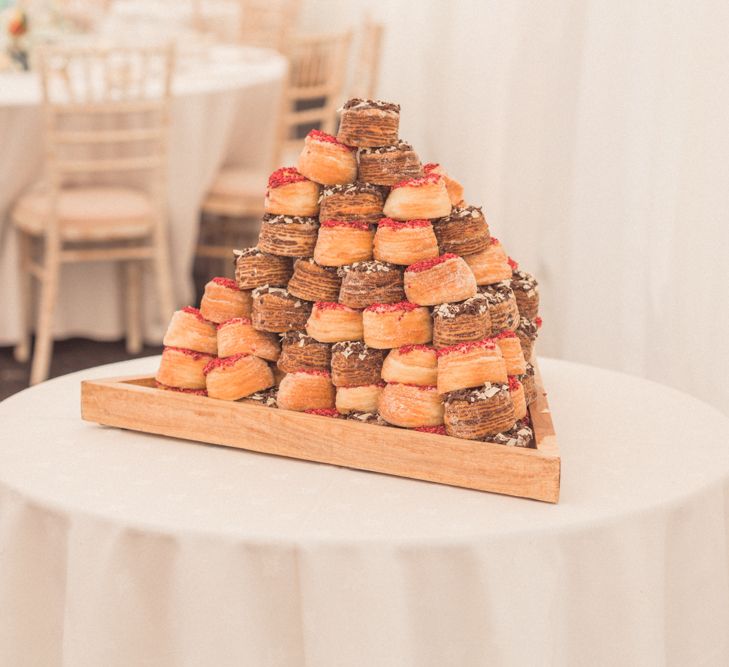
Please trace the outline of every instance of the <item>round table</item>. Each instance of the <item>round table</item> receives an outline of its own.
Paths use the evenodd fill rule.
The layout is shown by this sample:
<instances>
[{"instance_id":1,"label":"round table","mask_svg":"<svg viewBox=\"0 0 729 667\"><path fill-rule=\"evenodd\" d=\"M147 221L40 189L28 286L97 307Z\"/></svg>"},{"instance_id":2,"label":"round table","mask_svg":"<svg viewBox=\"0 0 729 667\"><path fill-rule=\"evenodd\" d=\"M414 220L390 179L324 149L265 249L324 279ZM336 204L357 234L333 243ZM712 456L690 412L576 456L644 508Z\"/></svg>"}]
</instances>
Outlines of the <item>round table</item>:
<instances>
[{"instance_id":1,"label":"round table","mask_svg":"<svg viewBox=\"0 0 729 667\"><path fill-rule=\"evenodd\" d=\"M82 379L155 372L156 357L82 371L29 389L0 403L0 610L0 664L137 665L435 666L450 665L717 665L729 662L725 630L729 621L729 421L712 408L674 390L633 377L561 361L541 361L562 455L562 501L554 505L101 427L79 419L79 383Z\"/></svg>"},{"instance_id":2,"label":"round table","mask_svg":"<svg viewBox=\"0 0 729 667\"><path fill-rule=\"evenodd\" d=\"M262 169L261 188L265 189L266 168L270 165L284 76L287 66L285 58L272 50L229 45L220 45L197 49L190 48L180 56L181 65L174 79L169 143L168 208L173 279L178 303L184 305L192 299L192 264L197 236L200 204L218 169L225 162ZM16 344L19 333L16 249L8 216L14 202L23 191L42 176L43 152L43 122L40 83L37 73L0 72L0 271L0 303L8 304L0 323L0 346ZM59 302L56 309L54 332L57 337L80 335L100 339L119 339L125 334L115 266L101 264L63 266ZM147 340L158 342L167 323L159 320L154 281L149 277L146 304Z\"/></svg>"}]
</instances>

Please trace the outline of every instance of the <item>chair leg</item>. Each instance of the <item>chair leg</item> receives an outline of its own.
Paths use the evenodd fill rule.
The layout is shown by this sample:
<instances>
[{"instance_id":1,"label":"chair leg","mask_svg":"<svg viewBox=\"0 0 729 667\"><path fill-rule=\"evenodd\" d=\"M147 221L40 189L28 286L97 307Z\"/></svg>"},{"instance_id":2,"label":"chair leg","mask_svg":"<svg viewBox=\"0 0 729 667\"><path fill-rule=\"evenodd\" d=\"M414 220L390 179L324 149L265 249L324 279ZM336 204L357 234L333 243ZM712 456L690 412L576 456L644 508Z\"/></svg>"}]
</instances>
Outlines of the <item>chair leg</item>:
<instances>
[{"instance_id":1,"label":"chair leg","mask_svg":"<svg viewBox=\"0 0 729 667\"><path fill-rule=\"evenodd\" d=\"M221 244L221 227L224 223L224 219L217 215L209 217L209 224L207 240L207 245L217 249ZM210 255L207 260L206 275L207 279L220 275L219 271L220 259Z\"/></svg>"},{"instance_id":2,"label":"chair leg","mask_svg":"<svg viewBox=\"0 0 729 667\"><path fill-rule=\"evenodd\" d=\"M162 229L158 227L154 239L154 267L158 290L160 310L163 327L168 322L175 308L175 300L173 295L171 269L167 244L167 239Z\"/></svg>"},{"instance_id":3,"label":"chair leg","mask_svg":"<svg viewBox=\"0 0 729 667\"><path fill-rule=\"evenodd\" d=\"M32 308L32 276L29 269L32 247L32 238L21 230L16 229L16 235L18 254L18 274L19 290L18 309L20 329L19 339L14 349L14 359L22 364L30 359L30 331Z\"/></svg>"},{"instance_id":4,"label":"chair leg","mask_svg":"<svg viewBox=\"0 0 729 667\"><path fill-rule=\"evenodd\" d=\"M141 312L141 264L137 261L128 261L123 263L122 268L123 273L126 333L126 351L130 354L140 354L142 347Z\"/></svg>"},{"instance_id":5,"label":"chair leg","mask_svg":"<svg viewBox=\"0 0 729 667\"><path fill-rule=\"evenodd\" d=\"M219 239L219 246L224 249L230 247L232 255L232 249L235 245L234 238L235 233L233 223L229 218L222 221L221 232ZM225 257L221 257L218 261L218 271L216 275L229 278L232 277L231 272L231 262Z\"/></svg>"},{"instance_id":6,"label":"chair leg","mask_svg":"<svg viewBox=\"0 0 729 667\"><path fill-rule=\"evenodd\" d=\"M60 276L60 241L46 238L45 243L39 307L39 313L36 331L36 340L31 369L30 384L35 385L47 379L49 373L53 343L53 320Z\"/></svg>"}]
</instances>

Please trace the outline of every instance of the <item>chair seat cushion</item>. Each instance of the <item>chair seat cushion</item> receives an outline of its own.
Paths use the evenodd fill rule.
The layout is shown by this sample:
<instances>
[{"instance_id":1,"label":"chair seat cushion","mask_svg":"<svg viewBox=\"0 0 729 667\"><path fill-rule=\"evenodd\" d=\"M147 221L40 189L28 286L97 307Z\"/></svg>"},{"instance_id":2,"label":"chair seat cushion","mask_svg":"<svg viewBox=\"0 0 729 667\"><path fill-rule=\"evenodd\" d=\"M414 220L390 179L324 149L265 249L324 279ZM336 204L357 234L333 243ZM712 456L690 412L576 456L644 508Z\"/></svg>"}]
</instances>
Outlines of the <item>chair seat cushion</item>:
<instances>
[{"instance_id":1,"label":"chair seat cushion","mask_svg":"<svg viewBox=\"0 0 729 667\"><path fill-rule=\"evenodd\" d=\"M263 172L241 167L228 167L220 170L207 194L202 206L203 213L216 216L235 217L258 217L263 214L263 205L268 176Z\"/></svg>"},{"instance_id":2,"label":"chair seat cushion","mask_svg":"<svg viewBox=\"0 0 729 667\"><path fill-rule=\"evenodd\" d=\"M240 198L259 197L263 200L265 193L268 178L268 174L254 169L249 169L242 167L228 167L220 170L216 176L208 192L208 196L219 198L224 197Z\"/></svg>"},{"instance_id":3,"label":"chair seat cushion","mask_svg":"<svg viewBox=\"0 0 729 667\"><path fill-rule=\"evenodd\" d=\"M64 187L60 193L58 203L58 218L62 238L69 241L98 240L136 238L148 235L151 231L154 212L152 202L144 192L130 188L108 186ZM38 235L43 234L49 220L51 205L49 190L42 184L38 184L20 197L13 210L12 217L18 227L31 234Z\"/></svg>"}]
</instances>

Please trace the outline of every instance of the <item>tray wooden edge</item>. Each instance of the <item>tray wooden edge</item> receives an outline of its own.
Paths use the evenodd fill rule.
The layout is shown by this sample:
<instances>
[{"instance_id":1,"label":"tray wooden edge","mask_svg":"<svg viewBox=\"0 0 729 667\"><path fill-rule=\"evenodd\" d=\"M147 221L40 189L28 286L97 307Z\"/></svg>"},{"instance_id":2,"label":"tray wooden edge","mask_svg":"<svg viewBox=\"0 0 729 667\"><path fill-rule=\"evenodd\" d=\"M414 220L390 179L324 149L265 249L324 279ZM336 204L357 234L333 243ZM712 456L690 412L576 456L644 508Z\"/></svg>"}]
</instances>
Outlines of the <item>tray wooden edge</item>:
<instances>
[{"instance_id":1,"label":"tray wooden edge","mask_svg":"<svg viewBox=\"0 0 729 667\"><path fill-rule=\"evenodd\" d=\"M529 408L535 434L536 449L517 448L401 429L382 427L313 415L157 389L152 375L140 375L81 381L81 416L84 420L108 426L335 465L554 503L559 501L561 466L559 449L539 367L534 363L537 399ZM276 438L269 437L272 430L278 434ZM311 438L312 431L317 432L318 438Z\"/></svg>"}]
</instances>

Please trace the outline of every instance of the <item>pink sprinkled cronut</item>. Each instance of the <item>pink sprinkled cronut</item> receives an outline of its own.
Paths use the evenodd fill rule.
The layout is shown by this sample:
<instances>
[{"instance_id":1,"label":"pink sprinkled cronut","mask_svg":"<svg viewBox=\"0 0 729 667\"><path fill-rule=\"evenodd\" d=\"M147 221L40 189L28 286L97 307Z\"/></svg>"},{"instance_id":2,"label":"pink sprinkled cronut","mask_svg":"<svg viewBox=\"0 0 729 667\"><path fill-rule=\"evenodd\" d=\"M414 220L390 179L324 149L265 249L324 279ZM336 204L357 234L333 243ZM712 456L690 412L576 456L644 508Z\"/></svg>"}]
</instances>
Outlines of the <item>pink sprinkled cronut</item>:
<instances>
[{"instance_id":1,"label":"pink sprinkled cronut","mask_svg":"<svg viewBox=\"0 0 729 667\"><path fill-rule=\"evenodd\" d=\"M452 259L458 259L458 255L451 253L446 253L435 258L425 259L410 265L406 268L406 272L416 273L425 271Z\"/></svg>"},{"instance_id":2,"label":"pink sprinkled cronut","mask_svg":"<svg viewBox=\"0 0 729 667\"><path fill-rule=\"evenodd\" d=\"M413 428L412 430L421 432L428 433L443 435L447 435L445 425L438 425L436 426L422 426Z\"/></svg>"},{"instance_id":3,"label":"pink sprinkled cronut","mask_svg":"<svg viewBox=\"0 0 729 667\"><path fill-rule=\"evenodd\" d=\"M424 176L405 179L396 183L392 187L393 190L401 187L419 187L436 184L443 179L439 174L433 173L428 173Z\"/></svg>"},{"instance_id":4,"label":"pink sprinkled cronut","mask_svg":"<svg viewBox=\"0 0 729 667\"><path fill-rule=\"evenodd\" d=\"M328 378L331 376L329 371L322 369L316 369L312 368L310 369L300 369L289 374L289 375L300 374L313 375Z\"/></svg>"},{"instance_id":5,"label":"pink sprinkled cronut","mask_svg":"<svg viewBox=\"0 0 729 667\"><path fill-rule=\"evenodd\" d=\"M512 376L508 376L509 390L511 392L517 391L522 387L521 383L516 376L510 375Z\"/></svg>"},{"instance_id":6,"label":"pink sprinkled cronut","mask_svg":"<svg viewBox=\"0 0 729 667\"><path fill-rule=\"evenodd\" d=\"M365 308L365 312L385 313L388 312L406 312L413 311L422 307L417 304L407 301L402 301L395 303L375 303Z\"/></svg>"},{"instance_id":7,"label":"pink sprinkled cronut","mask_svg":"<svg viewBox=\"0 0 729 667\"><path fill-rule=\"evenodd\" d=\"M309 414L327 417L334 418L340 418L341 414L337 410L333 408L320 408L318 409L312 409L304 410L303 413Z\"/></svg>"},{"instance_id":8,"label":"pink sprinkled cronut","mask_svg":"<svg viewBox=\"0 0 729 667\"><path fill-rule=\"evenodd\" d=\"M402 346L396 349L398 353L402 355L410 353L414 351L424 351L435 352L435 348L431 346L423 344L411 344Z\"/></svg>"},{"instance_id":9,"label":"pink sprinkled cronut","mask_svg":"<svg viewBox=\"0 0 729 667\"><path fill-rule=\"evenodd\" d=\"M415 219L404 221L397 221L390 218L382 218L378 224L379 227L390 228L396 231L398 230L410 228L420 228L431 227L431 221L423 219Z\"/></svg>"},{"instance_id":10,"label":"pink sprinkled cronut","mask_svg":"<svg viewBox=\"0 0 729 667\"><path fill-rule=\"evenodd\" d=\"M336 137L317 129L313 129L308 133L307 138L321 142L330 143L342 148L353 152L357 150L357 147L349 146L338 141Z\"/></svg>"},{"instance_id":11,"label":"pink sprinkled cronut","mask_svg":"<svg viewBox=\"0 0 729 667\"><path fill-rule=\"evenodd\" d=\"M201 314L199 309L191 306L187 306L182 309L182 313L183 312L194 315L199 321L206 323L212 323L205 319Z\"/></svg>"},{"instance_id":12,"label":"pink sprinkled cronut","mask_svg":"<svg viewBox=\"0 0 729 667\"><path fill-rule=\"evenodd\" d=\"M519 265L517 261L510 257L508 257L507 261L512 270L513 271L517 271L519 267Z\"/></svg>"},{"instance_id":13,"label":"pink sprinkled cronut","mask_svg":"<svg viewBox=\"0 0 729 667\"><path fill-rule=\"evenodd\" d=\"M249 318L245 317L237 317L228 320L217 325L217 329L219 330L229 325L236 324L250 325L253 321Z\"/></svg>"},{"instance_id":14,"label":"pink sprinkled cronut","mask_svg":"<svg viewBox=\"0 0 729 667\"><path fill-rule=\"evenodd\" d=\"M187 394L203 396L208 396L207 390L203 389L195 389L175 387L156 382L156 387L164 390Z\"/></svg>"},{"instance_id":15,"label":"pink sprinkled cronut","mask_svg":"<svg viewBox=\"0 0 729 667\"><path fill-rule=\"evenodd\" d=\"M273 189L283 186L299 182L307 181L308 179L304 176L294 167L281 167L271 174L268 181L268 188Z\"/></svg>"},{"instance_id":16,"label":"pink sprinkled cronut","mask_svg":"<svg viewBox=\"0 0 729 667\"><path fill-rule=\"evenodd\" d=\"M234 366L240 359L251 356L243 352L238 354L225 357L219 357L211 360L203 370L204 375L209 374L212 370L222 368L228 368Z\"/></svg>"},{"instance_id":17,"label":"pink sprinkled cronut","mask_svg":"<svg viewBox=\"0 0 729 667\"><path fill-rule=\"evenodd\" d=\"M315 302L313 308L315 310L325 311L328 310L336 310L354 312L359 312L355 309L351 308L343 304L336 302Z\"/></svg>"},{"instance_id":18,"label":"pink sprinkled cronut","mask_svg":"<svg viewBox=\"0 0 729 667\"><path fill-rule=\"evenodd\" d=\"M460 343L456 345L440 348L435 351L438 358L453 353L465 353L480 348L492 350L496 348L496 344L492 338L485 338L485 339Z\"/></svg>"},{"instance_id":19,"label":"pink sprinkled cronut","mask_svg":"<svg viewBox=\"0 0 729 667\"><path fill-rule=\"evenodd\" d=\"M335 228L339 227L369 231L370 225L365 221L351 221L329 220L325 220L320 223L320 227L325 228Z\"/></svg>"},{"instance_id":20,"label":"pink sprinkled cronut","mask_svg":"<svg viewBox=\"0 0 729 667\"><path fill-rule=\"evenodd\" d=\"M221 277L215 277L210 281L216 284L227 288L233 290L237 292L240 291L235 280L229 278Z\"/></svg>"},{"instance_id":21,"label":"pink sprinkled cronut","mask_svg":"<svg viewBox=\"0 0 729 667\"><path fill-rule=\"evenodd\" d=\"M172 346L165 346L163 352L174 351L191 357L192 359L197 360L203 359L204 358L213 359L216 357L213 355L183 348Z\"/></svg>"}]
</instances>

